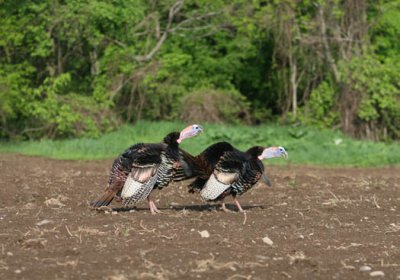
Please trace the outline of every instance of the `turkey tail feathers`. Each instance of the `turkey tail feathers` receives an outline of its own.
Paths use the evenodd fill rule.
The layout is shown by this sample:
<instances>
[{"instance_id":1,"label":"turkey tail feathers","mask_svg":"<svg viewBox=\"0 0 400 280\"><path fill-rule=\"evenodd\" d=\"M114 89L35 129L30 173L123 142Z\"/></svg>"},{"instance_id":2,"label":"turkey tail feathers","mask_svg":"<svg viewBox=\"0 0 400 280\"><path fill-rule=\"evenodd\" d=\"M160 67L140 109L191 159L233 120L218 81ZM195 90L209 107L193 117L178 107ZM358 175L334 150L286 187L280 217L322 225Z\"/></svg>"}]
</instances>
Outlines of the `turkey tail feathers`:
<instances>
[{"instance_id":1,"label":"turkey tail feathers","mask_svg":"<svg viewBox=\"0 0 400 280\"><path fill-rule=\"evenodd\" d=\"M187 152L181 149L179 151L180 156L179 165L178 167L175 167L175 172L173 180L176 181L180 181L192 178L204 173L198 162L198 158L193 156Z\"/></svg>"},{"instance_id":2,"label":"turkey tail feathers","mask_svg":"<svg viewBox=\"0 0 400 280\"><path fill-rule=\"evenodd\" d=\"M103 206L108 206L114 198L114 197L116 194L117 193L113 190L108 188L105 191L100 197L93 201L92 201L91 205L93 208L97 208Z\"/></svg>"},{"instance_id":3,"label":"turkey tail feathers","mask_svg":"<svg viewBox=\"0 0 400 280\"><path fill-rule=\"evenodd\" d=\"M194 193L199 192L203 189L204 186L207 181L207 179L203 179L203 178L198 177L190 184L189 184L188 188L188 192L190 193Z\"/></svg>"}]
</instances>

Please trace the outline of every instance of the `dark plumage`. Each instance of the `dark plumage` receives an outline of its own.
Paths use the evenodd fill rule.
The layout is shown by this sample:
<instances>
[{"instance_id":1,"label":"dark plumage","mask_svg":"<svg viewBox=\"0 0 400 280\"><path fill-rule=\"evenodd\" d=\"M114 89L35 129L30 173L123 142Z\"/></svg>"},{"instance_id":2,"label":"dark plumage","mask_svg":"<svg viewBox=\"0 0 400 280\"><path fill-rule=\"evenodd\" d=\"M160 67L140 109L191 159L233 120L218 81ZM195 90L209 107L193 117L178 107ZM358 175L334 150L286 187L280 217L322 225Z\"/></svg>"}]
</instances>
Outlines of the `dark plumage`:
<instances>
[{"instance_id":1,"label":"dark plumage","mask_svg":"<svg viewBox=\"0 0 400 280\"><path fill-rule=\"evenodd\" d=\"M126 206L131 206L147 198L149 202L149 206L152 213L159 212L153 201L150 198L150 192L156 188L160 189L168 185L175 175L175 171L179 164L179 142L186 138L195 136L203 130L199 125L193 125L180 132L173 132L169 134L164 138L162 143L152 144L135 144L122 153L114 162L112 166L108 182L108 186L103 194L91 203L94 208L109 205L115 197L122 197L123 201Z\"/></svg>"},{"instance_id":2,"label":"dark plumage","mask_svg":"<svg viewBox=\"0 0 400 280\"><path fill-rule=\"evenodd\" d=\"M189 192L192 193L200 191L209 178L221 156L226 152L236 150L230 143L226 142L219 142L210 146L197 156L193 156L186 152L180 149L180 165L174 178L175 181L179 181L196 177L196 178L189 186Z\"/></svg>"},{"instance_id":3,"label":"dark plumage","mask_svg":"<svg viewBox=\"0 0 400 280\"><path fill-rule=\"evenodd\" d=\"M268 184L270 184L269 180L264 173L264 166L260 159L280 156L287 153L282 147L273 147L265 149L259 146L255 146L249 149L244 153L235 148L227 142L220 142L210 146L196 157L188 156L185 154L181 154L181 161L185 161L190 162L189 167L190 172L185 172L197 178L189 185L189 192L194 192L198 191L205 200L210 201L221 201L223 210L227 210L223 201L225 197L230 195L234 197L235 202L241 212L244 211L235 197L244 193L256 184L261 178Z\"/></svg>"}]
</instances>

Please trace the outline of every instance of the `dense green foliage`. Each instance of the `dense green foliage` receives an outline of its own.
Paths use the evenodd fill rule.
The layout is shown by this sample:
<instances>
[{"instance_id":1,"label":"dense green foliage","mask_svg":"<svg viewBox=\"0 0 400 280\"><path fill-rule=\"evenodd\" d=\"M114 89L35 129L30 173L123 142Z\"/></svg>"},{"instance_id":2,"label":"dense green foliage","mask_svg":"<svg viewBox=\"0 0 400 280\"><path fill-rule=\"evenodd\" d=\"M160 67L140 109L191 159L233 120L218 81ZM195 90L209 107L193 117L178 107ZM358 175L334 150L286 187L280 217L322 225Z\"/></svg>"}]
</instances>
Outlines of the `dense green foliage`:
<instances>
[{"instance_id":1,"label":"dense green foliage","mask_svg":"<svg viewBox=\"0 0 400 280\"><path fill-rule=\"evenodd\" d=\"M317 0L232 1L222 0L115 0L111 1L89 0L30 0L8 1L0 0L0 137L29 139L86 136L98 136L124 122L131 123L141 119L156 120L192 120L228 123L259 123L278 120L282 123L299 123L338 128L352 136L377 140L399 139L400 135L400 6L399 0Z\"/></svg>"},{"instance_id":2,"label":"dense green foliage","mask_svg":"<svg viewBox=\"0 0 400 280\"><path fill-rule=\"evenodd\" d=\"M266 146L281 145L285 147L289 154L289 159L272 159L264 162L266 164L317 164L324 165L373 166L394 165L400 163L400 146L393 144L376 143L368 141L361 141L353 140L340 133L327 130L308 128L298 128L270 125L264 125L252 127L241 125L224 125L206 124L204 133L194 138L188 139L182 142L181 147L194 154L201 152L207 146L218 141L228 141L243 150L253 145L261 145ZM87 160L96 159L115 158L131 145L140 142L159 142L169 131L180 130L186 125L176 122L158 122L140 121L133 126L124 125L116 131L107 133L96 139L83 137L78 139L30 141L15 143L0 143L0 152L13 152L62 159L78 159Z\"/></svg>"}]
</instances>

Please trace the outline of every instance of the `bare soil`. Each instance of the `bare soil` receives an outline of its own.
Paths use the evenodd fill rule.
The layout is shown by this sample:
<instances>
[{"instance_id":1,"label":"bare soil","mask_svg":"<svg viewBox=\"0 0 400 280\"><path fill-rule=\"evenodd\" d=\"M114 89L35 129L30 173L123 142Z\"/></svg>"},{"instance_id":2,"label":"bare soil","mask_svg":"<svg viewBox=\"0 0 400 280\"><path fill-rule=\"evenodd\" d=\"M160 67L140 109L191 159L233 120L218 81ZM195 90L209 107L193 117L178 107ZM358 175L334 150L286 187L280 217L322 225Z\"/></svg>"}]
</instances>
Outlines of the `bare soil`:
<instances>
[{"instance_id":1,"label":"bare soil","mask_svg":"<svg viewBox=\"0 0 400 280\"><path fill-rule=\"evenodd\" d=\"M0 157L0 279L107 279L114 280L137 279L367 279L371 278L400 279L400 167L367 169L355 168L326 168L306 166L268 166L267 171L273 183L271 188L259 184L239 199L247 214L238 213L232 201L227 200L231 213L222 212L217 205L204 203L199 196L187 194L185 182L173 184L153 195L163 214L151 215L145 202L133 211L102 212L91 210L88 205L106 186L112 160L87 162L61 161L3 153ZM384 276L370 277L372 271L383 271ZM371 266L371 271L359 272L360 266ZM113 207L122 207L116 201Z\"/></svg>"}]
</instances>

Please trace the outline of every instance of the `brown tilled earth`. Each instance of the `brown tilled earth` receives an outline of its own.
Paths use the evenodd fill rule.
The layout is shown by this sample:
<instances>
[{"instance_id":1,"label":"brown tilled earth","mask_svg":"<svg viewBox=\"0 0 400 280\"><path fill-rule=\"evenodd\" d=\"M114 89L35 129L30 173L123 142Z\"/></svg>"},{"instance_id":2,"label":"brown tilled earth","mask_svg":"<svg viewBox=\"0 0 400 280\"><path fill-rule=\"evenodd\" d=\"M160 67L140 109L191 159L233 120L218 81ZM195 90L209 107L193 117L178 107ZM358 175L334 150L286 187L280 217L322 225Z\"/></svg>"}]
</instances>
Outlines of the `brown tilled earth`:
<instances>
[{"instance_id":1,"label":"brown tilled earth","mask_svg":"<svg viewBox=\"0 0 400 280\"><path fill-rule=\"evenodd\" d=\"M238 214L232 202L228 201L231 213L222 212L215 205L203 203L198 195L189 195L184 187L187 182L171 185L153 196L163 214L151 215L145 202L134 211L97 212L88 208L88 202L100 194L107 182L111 160L90 162L62 161L16 155L2 154L0 160L0 279L108 279L113 280L136 279L367 279L371 278L400 279L400 168L363 169L359 168L324 168L304 166L271 166L267 171L273 183L272 189L260 184L239 199L248 214ZM362 266L369 266L371 271L359 271Z\"/></svg>"}]
</instances>

